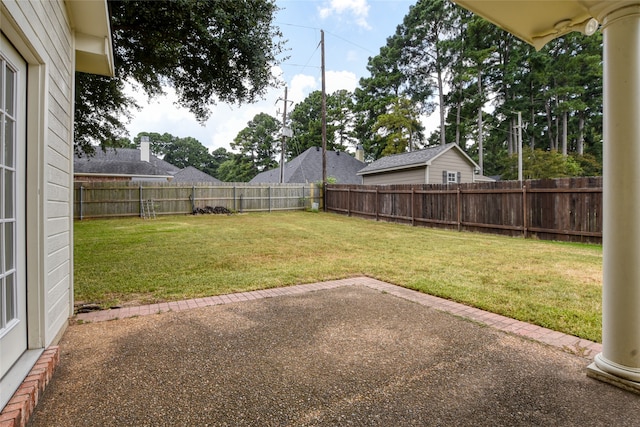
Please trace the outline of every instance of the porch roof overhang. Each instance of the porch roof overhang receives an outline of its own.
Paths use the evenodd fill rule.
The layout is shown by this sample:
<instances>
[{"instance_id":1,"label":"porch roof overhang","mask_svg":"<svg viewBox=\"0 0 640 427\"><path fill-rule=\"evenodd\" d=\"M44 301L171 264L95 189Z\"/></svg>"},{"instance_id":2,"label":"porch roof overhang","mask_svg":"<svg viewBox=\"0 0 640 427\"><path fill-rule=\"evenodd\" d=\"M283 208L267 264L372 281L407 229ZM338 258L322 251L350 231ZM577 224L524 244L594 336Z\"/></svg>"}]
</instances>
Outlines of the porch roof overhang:
<instances>
[{"instance_id":1,"label":"porch roof overhang","mask_svg":"<svg viewBox=\"0 0 640 427\"><path fill-rule=\"evenodd\" d=\"M111 31L110 26L110 16L106 0L66 0L75 39L76 71L108 76L115 76Z\"/></svg>"},{"instance_id":2,"label":"porch roof overhang","mask_svg":"<svg viewBox=\"0 0 640 427\"><path fill-rule=\"evenodd\" d=\"M589 35L594 33L607 14L620 8L637 4L637 1L603 0L564 0L560 1L540 0L451 0L463 7L493 23L540 50L545 44L554 39L573 31L578 31Z\"/></svg>"}]
</instances>

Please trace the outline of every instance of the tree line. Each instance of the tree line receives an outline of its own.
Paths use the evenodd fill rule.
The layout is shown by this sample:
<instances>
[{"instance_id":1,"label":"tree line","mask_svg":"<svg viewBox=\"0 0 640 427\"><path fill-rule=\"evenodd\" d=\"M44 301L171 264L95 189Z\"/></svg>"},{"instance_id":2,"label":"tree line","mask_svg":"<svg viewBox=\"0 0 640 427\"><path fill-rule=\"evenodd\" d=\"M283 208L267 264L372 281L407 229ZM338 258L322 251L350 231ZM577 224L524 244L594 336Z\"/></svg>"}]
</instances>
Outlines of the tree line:
<instances>
[{"instance_id":1,"label":"tree line","mask_svg":"<svg viewBox=\"0 0 640 427\"><path fill-rule=\"evenodd\" d=\"M505 179L517 179L516 157L519 130L523 137L523 167L525 179L534 178L600 175L602 160L602 37L599 32L589 37L573 33L551 42L539 52L501 29L447 0L418 0L376 56L370 57L367 66L369 76L362 78L354 92L343 90L327 95L327 149L352 151L358 143L363 146L368 160L438 144L456 142L481 165L484 175L498 175ZM270 114L262 113L255 116L230 144L234 152L219 149L209 156L217 158L206 171L220 179L231 181L247 181L258 173L276 166L281 147L280 129L284 125L292 129L293 137L287 140L285 156L290 160L310 147L322 145L321 118L322 93L314 91L292 109L284 124ZM439 126L427 136L422 118L437 112ZM518 112L524 124L518 129Z\"/></svg>"}]
</instances>

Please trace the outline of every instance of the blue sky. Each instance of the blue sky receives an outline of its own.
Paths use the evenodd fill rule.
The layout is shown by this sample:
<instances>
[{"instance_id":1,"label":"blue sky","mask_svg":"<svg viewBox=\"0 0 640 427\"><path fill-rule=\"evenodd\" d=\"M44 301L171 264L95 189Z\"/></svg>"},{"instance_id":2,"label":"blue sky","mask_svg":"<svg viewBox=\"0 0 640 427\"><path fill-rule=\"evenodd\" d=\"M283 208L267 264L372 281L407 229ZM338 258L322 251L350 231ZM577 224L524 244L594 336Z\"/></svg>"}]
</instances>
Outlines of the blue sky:
<instances>
[{"instance_id":1,"label":"blue sky","mask_svg":"<svg viewBox=\"0 0 640 427\"><path fill-rule=\"evenodd\" d=\"M341 89L355 90L360 78L368 75L366 68L368 58L377 54L380 48L386 44L386 39L393 34L415 0L277 0L276 4L281 8L274 22L280 29L286 42L288 58L274 71L288 86L288 98L295 103L301 102L310 92L321 89L321 71L320 28L325 31L325 62L326 88L328 93ZM143 131L162 133L166 132L181 137L191 136L197 139L210 150L222 147L230 149L229 144L255 115L262 112L275 116L283 104L276 101L284 95L284 88L270 90L261 102L241 106L221 104L213 107L213 114L204 126L198 124L189 112L174 105L175 96L168 90L168 96L148 102L144 96L137 96L144 109L134 113L134 117L127 128L131 138Z\"/></svg>"}]
</instances>

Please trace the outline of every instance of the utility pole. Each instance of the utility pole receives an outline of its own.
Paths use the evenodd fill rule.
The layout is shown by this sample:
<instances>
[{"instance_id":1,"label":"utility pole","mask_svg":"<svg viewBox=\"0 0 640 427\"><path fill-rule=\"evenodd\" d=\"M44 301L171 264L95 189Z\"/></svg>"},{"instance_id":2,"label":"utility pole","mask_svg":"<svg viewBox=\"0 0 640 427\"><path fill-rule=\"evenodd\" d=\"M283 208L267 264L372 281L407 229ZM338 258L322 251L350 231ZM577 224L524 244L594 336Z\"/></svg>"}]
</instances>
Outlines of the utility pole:
<instances>
[{"instance_id":1,"label":"utility pole","mask_svg":"<svg viewBox=\"0 0 640 427\"><path fill-rule=\"evenodd\" d=\"M280 173L280 178L279 182L284 184L284 168L285 164L286 152L286 138L291 136L290 130L286 127L287 113L287 106L288 102L287 95L287 86L285 86L284 99L281 98L277 101L283 100L284 104L281 133L282 142L281 145Z\"/></svg>"},{"instance_id":2,"label":"utility pole","mask_svg":"<svg viewBox=\"0 0 640 427\"><path fill-rule=\"evenodd\" d=\"M322 113L322 177L324 208L326 211L326 192L327 178L326 174L327 170L326 159L326 142L327 138L326 131L326 98L325 75L325 54L324 31L320 29L321 33L321 76L322 100L321 107Z\"/></svg>"}]
</instances>

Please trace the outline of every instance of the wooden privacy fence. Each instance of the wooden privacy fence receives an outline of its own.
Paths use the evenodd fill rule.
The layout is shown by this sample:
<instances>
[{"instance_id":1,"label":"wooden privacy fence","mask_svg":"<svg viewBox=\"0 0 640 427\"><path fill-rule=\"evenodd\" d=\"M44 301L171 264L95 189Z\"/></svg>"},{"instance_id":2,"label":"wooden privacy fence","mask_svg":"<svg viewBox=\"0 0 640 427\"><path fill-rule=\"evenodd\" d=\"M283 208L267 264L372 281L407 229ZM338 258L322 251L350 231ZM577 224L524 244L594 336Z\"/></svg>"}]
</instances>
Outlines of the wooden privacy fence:
<instances>
[{"instance_id":1,"label":"wooden privacy fence","mask_svg":"<svg viewBox=\"0 0 640 427\"><path fill-rule=\"evenodd\" d=\"M236 212L289 210L298 210L310 208L313 202L321 204L321 191L313 184L285 184L211 183L188 184L122 182L84 182L75 184L74 207L74 218L78 219L133 216L143 216L144 209L151 203L156 215L189 214L197 208L220 206Z\"/></svg>"},{"instance_id":2,"label":"wooden privacy fence","mask_svg":"<svg viewBox=\"0 0 640 427\"><path fill-rule=\"evenodd\" d=\"M513 181L449 185L395 185L373 186L351 185L328 185L326 193L326 210L348 215L418 225L528 237L550 240L574 241L602 243L602 177L590 178L574 178L543 180Z\"/></svg>"}]
</instances>

